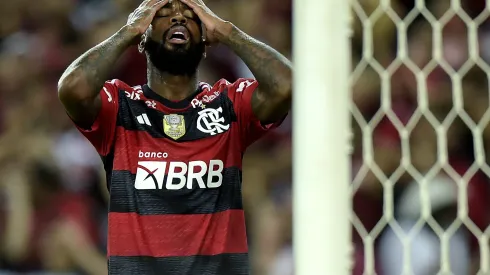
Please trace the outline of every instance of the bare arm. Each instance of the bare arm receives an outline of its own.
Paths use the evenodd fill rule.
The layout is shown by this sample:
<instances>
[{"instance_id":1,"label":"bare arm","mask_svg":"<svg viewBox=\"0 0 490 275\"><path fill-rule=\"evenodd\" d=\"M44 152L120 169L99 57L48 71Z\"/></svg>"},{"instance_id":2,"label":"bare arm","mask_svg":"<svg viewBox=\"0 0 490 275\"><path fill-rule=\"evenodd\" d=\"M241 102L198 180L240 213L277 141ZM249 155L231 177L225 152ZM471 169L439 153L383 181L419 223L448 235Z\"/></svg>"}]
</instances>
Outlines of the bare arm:
<instances>
[{"instance_id":1,"label":"bare arm","mask_svg":"<svg viewBox=\"0 0 490 275\"><path fill-rule=\"evenodd\" d=\"M134 37L127 27L124 27L111 37L89 50L73 62L62 75L58 84L58 89L59 97L71 118L80 125L88 128L93 124L101 107L101 103L99 93L110 73L113 66L117 60L130 45Z\"/></svg>"},{"instance_id":2,"label":"bare arm","mask_svg":"<svg viewBox=\"0 0 490 275\"><path fill-rule=\"evenodd\" d=\"M146 0L129 16L128 23L115 34L95 47L89 50L73 62L62 75L58 84L58 89L59 97L70 117L81 126L89 128L95 120L101 107L101 103L99 93L103 86L117 60L132 43L145 32L151 23L156 12L168 2L168 0Z\"/></svg>"},{"instance_id":3,"label":"bare arm","mask_svg":"<svg viewBox=\"0 0 490 275\"><path fill-rule=\"evenodd\" d=\"M275 122L284 117L290 109L291 105L292 89L292 64L288 59L272 48L261 42L256 40L229 23L231 29L230 33L219 40L232 49L245 63L258 81L259 85L252 98L252 108L254 113L263 124Z\"/></svg>"}]
</instances>

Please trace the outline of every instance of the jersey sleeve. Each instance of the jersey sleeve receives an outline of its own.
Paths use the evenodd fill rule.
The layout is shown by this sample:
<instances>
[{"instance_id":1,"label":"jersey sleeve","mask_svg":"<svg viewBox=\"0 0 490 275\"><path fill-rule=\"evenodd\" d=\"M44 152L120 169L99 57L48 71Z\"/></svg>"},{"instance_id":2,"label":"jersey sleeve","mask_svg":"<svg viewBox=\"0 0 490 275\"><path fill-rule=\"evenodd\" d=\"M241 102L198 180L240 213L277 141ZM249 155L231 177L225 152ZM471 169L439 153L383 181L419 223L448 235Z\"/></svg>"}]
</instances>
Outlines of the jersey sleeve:
<instances>
[{"instance_id":1,"label":"jersey sleeve","mask_svg":"<svg viewBox=\"0 0 490 275\"><path fill-rule=\"evenodd\" d=\"M77 128L90 142L101 156L105 156L110 152L115 134L118 109L119 107L117 82L115 80L106 82L100 92L101 104L101 108L95 121L89 129L83 128L75 124Z\"/></svg>"},{"instance_id":2,"label":"jersey sleeve","mask_svg":"<svg viewBox=\"0 0 490 275\"><path fill-rule=\"evenodd\" d=\"M255 115L253 112L251 104L253 94L259 85L257 81L253 79L239 79L228 87L228 95L232 101L234 110L237 117L240 133L241 142L243 151L249 146L259 139L271 130L277 128L281 124L284 119L264 126Z\"/></svg>"}]
</instances>

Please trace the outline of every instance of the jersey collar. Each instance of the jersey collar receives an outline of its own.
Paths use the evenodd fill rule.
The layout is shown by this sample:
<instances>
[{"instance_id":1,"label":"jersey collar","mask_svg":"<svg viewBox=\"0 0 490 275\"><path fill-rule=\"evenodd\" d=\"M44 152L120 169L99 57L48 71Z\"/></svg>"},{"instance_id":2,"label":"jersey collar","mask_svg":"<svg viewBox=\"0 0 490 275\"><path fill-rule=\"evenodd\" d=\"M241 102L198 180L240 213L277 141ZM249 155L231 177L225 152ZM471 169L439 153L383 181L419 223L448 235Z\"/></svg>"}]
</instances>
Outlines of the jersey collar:
<instances>
[{"instance_id":1,"label":"jersey collar","mask_svg":"<svg viewBox=\"0 0 490 275\"><path fill-rule=\"evenodd\" d=\"M191 103L192 99L194 99L198 94L202 92L203 88L202 85L198 85L198 86L197 90L184 99L180 101L172 101L168 99L167 99L153 91L146 83L144 86L143 84L143 92L145 96L146 97L155 100L159 102L165 106L172 109L183 109L188 107Z\"/></svg>"}]
</instances>

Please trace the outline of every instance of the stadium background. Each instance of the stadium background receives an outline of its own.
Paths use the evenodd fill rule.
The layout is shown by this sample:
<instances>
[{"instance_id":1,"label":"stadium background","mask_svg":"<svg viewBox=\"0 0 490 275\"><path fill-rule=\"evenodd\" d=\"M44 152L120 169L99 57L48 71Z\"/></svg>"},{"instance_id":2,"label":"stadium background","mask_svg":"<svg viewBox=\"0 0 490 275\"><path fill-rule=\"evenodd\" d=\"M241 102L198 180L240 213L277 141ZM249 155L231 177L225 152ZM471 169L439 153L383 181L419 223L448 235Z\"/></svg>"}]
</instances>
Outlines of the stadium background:
<instances>
[{"instance_id":1,"label":"stadium background","mask_svg":"<svg viewBox=\"0 0 490 275\"><path fill-rule=\"evenodd\" d=\"M73 128L57 99L56 82L68 64L88 48L106 38L124 24L128 15L140 2L135 0L34 0L0 1L0 270L18 272L65 272L56 274L102 274L100 264L105 262L105 203L107 198L99 158L91 147ZM244 173L244 200L247 214L254 274L292 275L291 234L291 124L289 118L281 128L250 149L245 158ZM352 171L357 183L353 201L357 219L353 236L355 264L354 274L362 274L364 266L363 230L372 230L376 239L374 264L379 273L385 275L402 263L391 257L397 254L397 242L390 229L381 223L383 208L383 187L376 173L371 172L355 177L362 164L362 134L358 125L359 116L353 120L354 146ZM219 15L231 21L251 35L266 42L287 56L291 57L291 3L287 0L208 0L210 7ZM391 175L400 163L401 150L398 132L386 115L373 131L374 161L385 175ZM402 123L408 121L417 106L417 87L414 75L406 66L401 66L392 76L391 97L393 111ZM447 149L451 166L460 174L464 173L475 159L470 129L461 119L454 119L448 128ZM223 77L230 80L251 75L245 65L225 48L217 47L211 50L200 71L202 80L212 82ZM489 107L487 72L476 66L463 78L464 106L473 121L480 121ZM423 174L433 165L437 156L437 142L434 129L423 117L416 125L409 143L413 166ZM353 100L363 118L369 121L379 108L381 79L372 66L366 66L353 85ZM445 227L455 219L456 189L448 176L442 172L429 184L434 187L429 196L436 222ZM468 58L467 27L456 15L443 29L443 55L453 68L459 68ZM436 67L427 77L430 110L438 120L444 119L453 105L450 76L440 67ZM468 187L470 206L469 216L477 227L486 228L490 221L488 176L482 168L472 178ZM417 219L420 206L412 189L417 186L406 172L397 181L393 192L397 220L401 225L410 227ZM393 23L384 12L373 26L374 57L384 68L392 62L396 53L396 31ZM455 235L451 250L458 254L449 261L460 270L471 269L468 274L474 274L478 268L479 250L471 229L464 225ZM408 30L408 54L416 65L423 66L431 59L431 27L427 20L417 19ZM114 76L134 85L145 82L145 60L134 48L126 53L114 69ZM415 257L413 264L431 274L432 265L437 266L438 258L430 258L440 249L429 226L425 226L416 239L418 252L427 252L429 256ZM358 10L354 17L353 58L355 67L362 57L362 33ZM490 62L490 32L485 22L479 29L480 57ZM409 0L391 0L392 7L402 18L412 8L413 2ZM450 1L426 1L429 9L436 17L448 8ZM464 9L473 17L484 10L484 0L466 2ZM368 15L378 4L378 0L363 0L361 6ZM485 151L490 148L490 127L484 127L483 137ZM322 211L313 209L311 213L321 219ZM312 118L321 123L322 118Z\"/></svg>"}]
</instances>

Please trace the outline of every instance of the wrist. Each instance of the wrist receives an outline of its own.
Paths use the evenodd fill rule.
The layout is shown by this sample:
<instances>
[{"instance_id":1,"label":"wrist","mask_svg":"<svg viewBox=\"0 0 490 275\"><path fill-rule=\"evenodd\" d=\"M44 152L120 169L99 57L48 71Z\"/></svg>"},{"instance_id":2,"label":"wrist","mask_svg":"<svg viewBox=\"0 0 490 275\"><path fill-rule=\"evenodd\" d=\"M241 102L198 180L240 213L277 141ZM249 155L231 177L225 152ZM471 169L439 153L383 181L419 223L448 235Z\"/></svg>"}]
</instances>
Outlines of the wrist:
<instances>
[{"instance_id":1,"label":"wrist","mask_svg":"<svg viewBox=\"0 0 490 275\"><path fill-rule=\"evenodd\" d=\"M215 34L217 38L221 43L228 44L233 33L234 32L238 31L237 27L232 24L231 22L227 21L223 21L215 30Z\"/></svg>"},{"instance_id":2,"label":"wrist","mask_svg":"<svg viewBox=\"0 0 490 275\"><path fill-rule=\"evenodd\" d=\"M137 43L141 37L142 35L138 29L133 27L129 25L125 25L115 34L118 35L122 37L124 41L126 41L131 44L135 42Z\"/></svg>"}]
</instances>

